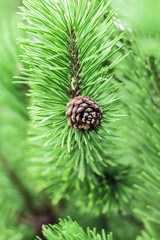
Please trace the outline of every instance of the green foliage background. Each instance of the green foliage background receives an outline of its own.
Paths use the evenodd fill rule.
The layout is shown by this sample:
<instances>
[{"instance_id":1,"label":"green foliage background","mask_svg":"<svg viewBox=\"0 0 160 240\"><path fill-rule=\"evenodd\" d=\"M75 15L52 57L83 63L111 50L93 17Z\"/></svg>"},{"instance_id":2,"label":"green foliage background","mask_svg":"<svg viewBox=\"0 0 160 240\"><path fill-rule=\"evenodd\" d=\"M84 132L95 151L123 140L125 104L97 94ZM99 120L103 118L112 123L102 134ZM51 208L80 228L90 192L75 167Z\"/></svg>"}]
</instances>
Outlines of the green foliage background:
<instances>
[{"instance_id":1,"label":"green foliage background","mask_svg":"<svg viewBox=\"0 0 160 240\"><path fill-rule=\"evenodd\" d=\"M159 194L160 168L159 164L160 154L160 132L159 128L160 116L160 79L159 56L159 1L144 1L127 4L125 0L121 1L113 0L110 6L107 1L102 1L95 0L89 5L87 0L82 0L79 6L78 2L59 0L59 5L50 0L38 1L25 1L22 10L24 19L15 16L21 1L0 1L0 26L1 30L0 43L0 147L0 239L5 240L35 239L36 230L18 218L19 214L29 216L30 212L25 197L12 180L9 173L10 167L26 190L35 206L39 208L43 205L44 199L53 205L53 212L60 217L65 219L69 214L78 224L70 219L60 221L59 225L43 226L43 233L46 240L57 239L79 239L112 240L112 233L107 236L102 229L107 233L113 232L113 239L159 240L160 232L160 219ZM74 25L81 62L80 74L82 72L82 95L89 96L98 102L104 113L101 127L98 131L87 134L79 133L67 125L65 114L66 106L69 100L68 77L72 73L67 62L72 59L65 44L70 42L65 30L71 31ZM111 6L119 8L118 19L115 10L111 11ZM99 234L94 230L86 229L88 226L92 228L96 227ZM6 167L4 158L10 163ZM23 31L17 29L17 21L19 26ZM18 36L19 45L15 44Z\"/></svg>"}]
</instances>

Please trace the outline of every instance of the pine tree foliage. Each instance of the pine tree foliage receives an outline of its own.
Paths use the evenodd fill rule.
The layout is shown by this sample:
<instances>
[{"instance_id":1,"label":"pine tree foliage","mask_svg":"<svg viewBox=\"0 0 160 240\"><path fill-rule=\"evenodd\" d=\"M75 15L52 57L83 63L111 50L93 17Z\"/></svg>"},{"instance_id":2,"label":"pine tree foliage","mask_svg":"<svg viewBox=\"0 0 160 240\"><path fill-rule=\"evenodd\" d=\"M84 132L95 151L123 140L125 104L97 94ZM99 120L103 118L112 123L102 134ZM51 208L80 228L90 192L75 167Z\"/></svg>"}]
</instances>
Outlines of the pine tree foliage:
<instances>
[{"instance_id":1,"label":"pine tree foliage","mask_svg":"<svg viewBox=\"0 0 160 240\"><path fill-rule=\"evenodd\" d=\"M132 48L133 52L122 65L121 70L117 72L117 76L125 83L125 88L122 89L124 97L124 106L128 114L128 118L126 121L125 127L123 127L123 134L126 140L124 143L128 150L131 160L134 164L137 171L138 179L139 183L134 185L136 189L135 193L137 201L135 212L143 219L144 219L146 231L143 231L142 235L139 239L158 239L159 237L160 226L159 217L160 212L159 203L160 198L159 195L159 178L160 174L159 159L159 152L160 148L159 144L160 140L160 134L158 126L160 119L160 96L159 92L160 82L160 73L158 65L159 59L154 57L145 57L142 51L141 52L133 39L129 44Z\"/></svg>"},{"instance_id":2,"label":"pine tree foliage","mask_svg":"<svg viewBox=\"0 0 160 240\"><path fill-rule=\"evenodd\" d=\"M115 165L117 166L108 167L103 170L103 175L99 176L95 175L92 179L84 184L80 185L80 190L76 192L77 198L76 204L83 210L80 211L86 211L90 212L91 211L96 215L108 213L112 210L122 210L125 205L131 205L132 190L131 187L134 182L133 179L135 175L131 166L127 165L126 167L120 164Z\"/></svg>"},{"instance_id":3,"label":"pine tree foliage","mask_svg":"<svg viewBox=\"0 0 160 240\"><path fill-rule=\"evenodd\" d=\"M126 37L125 48L122 43L125 39L115 31L115 11L111 11L108 1L89 0L61 0L57 1L47 0L25 0L25 6L22 10L25 24L21 26L28 35L28 39L19 39L25 51L23 57L24 71L20 73L21 64L17 55L22 53L16 45L15 39L17 34L15 22L2 26L2 21L0 21L2 32L0 39L0 117L0 217L0 239L7 240L13 240L32 239L34 234L33 226L28 227L28 221L37 223L43 215L44 204L41 194L37 194L36 184L31 178L31 174L35 174L39 190L47 188L52 196L52 200L55 204L62 198L71 198L72 208L76 205L84 218L87 210L95 220L96 214L105 221L105 228L108 232L115 231L114 238L119 240L130 239L145 240L159 240L160 226L159 218L160 214L159 202L160 198L160 169L159 165L160 145L160 133L159 129L160 113L160 73L158 52L153 51L154 56L150 56L147 48L147 58L131 38L130 34ZM78 132L67 124L67 117L65 116L66 106L70 99L75 94L83 96L88 96L95 100L103 109L103 118L101 124L94 132ZM60 221L59 225L43 226L43 233L45 240L64 239L68 240L79 239L112 240L112 232L106 236L104 229L100 235L96 229L84 231L78 224L70 219ZM25 95L25 86L13 84L13 75L18 75L15 80L19 79L19 83L29 83L31 100L31 114L33 122L30 128L31 141L28 148L26 142L26 136L29 118L26 109L27 99ZM24 195L17 190L13 179L17 175L16 184L21 187L21 180L30 192L28 205L26 204ZM30 215L30 204L34 203L36 207L42 215ZM133 52L117 69L117 64L131 48ZM26 151L30 153L31 162L26 162ZM79 219L80 215L77 210L75 219ZM122 115L126 115L123 121L119 121ZM151 28L155 34L156 27ZM115 79L113 73L116 68L116 74ZM139 230L143 223L143 231ZM33 168L28 169L28 163ZM132 211L134 207L135 216ZM3 4L8 4L7 0ZM123 96L122 101L119 96Z\"/></svg>"},{"instance_id":4,"label":"pine tree foliage","mask_svg":"<svg viewBox=\"0 0 160 240\"><path fill-rule=\"evenodd\" d=\"M42 195L37 195L36 182L31 179L27 161L26 162L27 143L26 141L29 116L28 118L27 109L28 99L25 95L28 86L12 83L17 81L17 77L13 78L14 75L20 75L20 69L22 65L20 61L19 55L22 51L16 43L16 36L23 34L17 28L17 17L12 17L12 13L9 20L7 19L0 21L1 28L0 45L0 73L1 77L0 86L0 207L0 214L1 218L0 225L0 239L7 240L33 239L35 234L35 230L31 222L37 209L42 203ZM0 10L4 9L0 3ZM38 197L39 201L36 201ZM30 219L30 224L28 220L28 219Z\"/></svg>"},{"instance_id":5,"label":"pine tree foliage","mask_svg":"<svg viewBox=\"0 0 160 240\"><path fill-rule=\"evenodd\" d=\"M12 17L12 24L11 21L9 26L6 22L0 22L1 27L0 46L0 74L1 78L0 85L0 207L0 214L1 218L0 223L0 239L7 240L22 240L25 236L29 238L33 237L33 231L23 223L19 221L18 216L19 213L26 211L26 207L23 200L23 196L21 196L15 187L14 183L10 179L8 170L10 170L10 166L12 166L12 171L19 176L20 179L25 178L24 183L30 183L30 182L26 168L26 162L24 161L25 143L27 123L28 118L26 108L26 99L23 95L24 91L21 87L13 84L13 75L19 73L20 60L18 56L21 52L19 47L17 47L16 42L17 29L16 24L16 19Z\"/></svg>"},{"instance_id":6,"label":"pine tree foliage","mask_svg":"<svg viewBox=\"0 0 160 240\"><path fill-rule=\"evenodd\" d=\"M96 229L90 230L90 228L87 228L87 233L85 233L83 229L78 225L76 221L72 221L70 217L68 220L61 220L60 218L60 222L59 225L55 225L43 226L43 234L46 239L47 240L56 240L60 239L71 240L77 239L90 240L92 239L97 240L113 240L112 235L112 233L111 233L106 236L106 235L103 229L101 235L96 232ZM38 237L36 238L40 240L40 238Z\"/></svg>"},{"instance_id":7,"label":"pine tree foliage","mask_svg":"<svg viewBox=\"0 0 160 240\"><path fill-rule=\"evenodd\" d=\"M28 0L24 1L25 7L22 9L24 21L28 23L19 26L28 33L29 39L19 39L26 53L23 57L25 63L30 64L30 69L24 71L27 77L27 83L31 86L30 94L32 101L31 114L33 121L33 127L31 127L32 142L33 150L31 158L35 169L35 175L41 179L40 187L49 189L56 204L61 198L66 197L76 188L83 189L85 184L78 179L88 181L89 189L98 187L99 179L94 176L100 176L105 179L108 166L114 166L116 169L116 163L112 162L115 143L118 139L116 135L119 120L121 116L119 112L119 96L118 91L120 84L115 84L112 78L112 74L113 69L122 58L121 54L116 53L124 46L118 47L117 44L123 35L116 34L113 17L116 11L110 11L110 7L102 2L96 1L66 1L62 0L57 3L53 1L32 1ZM76 81L71 65L75 63L70 50L71 47L75 53L79 58L79 63L78 75L81 79L78 95L88 96L95 100L101 107L103 112L103 116L101 124L96 131L86 132L79 132L72 128L67 123L67 117L65 116L66 106L71 96L69 89L74 91L73 86ZM122 202L127 199L126 190L129 186L123 188L123 183L127 185L124 180L118 185L122 188L120 195L125 195L121 198L116 195L115 199L122 199ZM109 190L106 195L105 200L111 195ZM124 179L128 177L127 176L121 170ZM104 21L104 15L107 16ZM101 196L99 196L99 201L101 200Z\"/></svg>"},{"instance_id":8,"label":"pine tree foliage","mask_svg":"<svg viewBox=\"0 0 160 240\"><path fill-rule=\"evenodd\" d=\"M23 9L25 17L29 19L29 23L25 30L32 33L35 39L28 41L22 43L26 51L25 61L31 65L31 75L29 83L31 87L31 94L33 97L33 110L32 112L36 127L40 126L44 134L39 136L44 138L44 146L50 145L52 149L60 146L64 148L62 153L66 155L66 162L74 161L79 173L79 178L84 179L85 175L85 168L89 166L94 171L99 173L100 165L106 164L103 159L108 150L102 148L102 142L110 141L111 136L107 136L114 130L114 122L118 117L115 112L115 107L111 107L114 103L117 97L115 92L117 87L112 84L110 74L106 75L109 70L116 64L117 60L112 65L102 66L105 61L118 50L112 50L121 37L119 36L111 41L109 37L112 33L113 27L113 22L111 19L115 12L111 12L106 20L102 23L103 15L107 12L108 6L101 3L97 7L97 1L93 1L88 5L86 0L80 3L72 1L67 2L61 1L57 4L53 2L43 1L43 3L38 1L32 2L29 1L25 2L28 9ZM66 106L69 101L69 77L72 73L68 62L73 60L67 48L67 44L72 44L66 32L67 30L70 34L74 27L75 31L80 59L80 65L79 74L82 74L82 88L81 86L82 95L89 96L96 100L103 109L103 119L101 127L98 134L94 132L86 133L78 133L67 125L65 116ZM98 155L101 149L103 156ZM103 92L103 88L107 89L106 93ZM76 156L73 155L76 151Z\"/></svg>"},{"instance_id":9,"label":"pine tree foliage","mask_svg":"<svg viewBox=\"0 0 160 240\"><path fill-rule=\"evenodd\" d=\"M3 199L1 196L0 205L2 206L0 209L1 220L0 223L0 239L5 240L21 240L28 239L26 238L32 239L34 235L30 227L26 226L24 223L20 223L17 218L16 213L17 210L14 205L13 207L14 204L9 201L7 200L9 199L3 197ZM8 197L13 200L15 195L14 193ZM20 201L17 201L17 197L15 200L16 203L20 203ZM1 193L3 192L0 189ZM10 191L12 190L11 188Z\"/></svg>"},{"instance_id":10,"label":"pine tree foliage","mask_svg":"<svg viewBox=\"0 0 160 240\"><path fill-rule=\"evenodd\" d=\"M16 22L14 18L12 24L9 28L3 25L2 30L2 34L0 38L0 51L1 55L0 64L1 65L0 72L1 77L0 86L0 98L1 114L0 123L1 127L0 136L1 134L0 143L1 149L3 149L3 155L8 153L7 157L11 158L10 152L12 155L12 159L13 163L15 161L23 163L21 160L22 154L21 156L20 150L18 153L16 146L19 145L24 150L24 138L26 134L27 122L28 118L26 108L26 98L22 95L25 93L21 86L16 86L13 82L13 75L19 73L20 61L17 54L20 54L20 49L17 48L16 43L16 37L17 33ZM8 126L12 127L9 132ZM15 135L17 137L15 140ZM20 154L20 156L17 155Z\"/></svg>"}]
</instances>

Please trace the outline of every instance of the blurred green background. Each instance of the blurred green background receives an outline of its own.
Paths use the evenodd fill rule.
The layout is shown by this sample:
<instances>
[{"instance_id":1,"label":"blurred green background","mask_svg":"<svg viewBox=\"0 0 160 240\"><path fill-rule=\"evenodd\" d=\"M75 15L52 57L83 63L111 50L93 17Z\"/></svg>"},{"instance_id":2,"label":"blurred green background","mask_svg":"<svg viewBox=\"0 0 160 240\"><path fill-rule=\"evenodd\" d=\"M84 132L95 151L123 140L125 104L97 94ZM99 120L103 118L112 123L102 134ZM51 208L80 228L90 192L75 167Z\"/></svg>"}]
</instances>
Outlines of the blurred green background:
<instances>
[{"instance_id":1,"label":"blurred green background","mask_svg":"<svg viewBox=\"0 0 160 240\"><path fill-rule=\"evenodd\" d=\"M121 21L121 24L124 26L125 30L128 29L133 32L136 33L136 38L138 39L139 43L147 55L153 55L158 56L160 53L159 43L160 41L160 1L158 0L113 0L111 5L117 9L118 9L118 17Z\"/></svg>"},{"instance_id":2,"label":"blurred green background","mask_svg":"<svg viewBox=\"0 0 160 240\"><path fill-rule=\"evenodd\" d=\"M20 48L16 43L16 38L22 34L17 28L17 22L20 21L20 17L15 13L19 11L17 7L22 4L20 0L0 0L0 28L1 32L0 37L0 155L1 159L7 159L11 165L5 167L6 161L0 161L0 240L19 240L24 239L28 240L34 238L34 233L31 228L26 225L23 221L18 221L17 212L22 213L20 212L28 211L22 195L17 190L12 182L8 177L6 169L8 167L12 169L24 183L27 187L29 192L32 192L32 198L35 199L36 191L36 183L33 183L28 173L26 159L24 155L27 148L27 140L26 142L29 117L27 111L28 99L26 95L28 88L26 85L12 83L18 79L12 77L15 76L22 75L21 70L23 67L19 55L24 54ZM118 20L119 18L118 24L122 24L123 28L136 34L138 44L142 47L147 55L159 56L160 52L159 44L160 40L160 0L113 0L111 4L114 7L119 9ZM128 231L129 240L131 240L133 235L138 235L142 225L138 226L136 221L133 227L133 219L129 219L129 217L124 215L119 218L115 217L113 212L112 216L107 217L111 219L108 223L108 228L112 229L116 229L116 226L119 225L119 239L123 239ZM76 221L77 219L82 226L90 225L95 226L99 229L103 226L103 217L92 219L92 215L87 215L84 220L84 215L79 213L78 218L77 215L78 209L72 209L72 202L69 202L68 206L61 214L61 216L71 215ZM120 221L123 217L123 222ZM117 237L115 232L115 237Z\"/></svg>"}]
</instances>

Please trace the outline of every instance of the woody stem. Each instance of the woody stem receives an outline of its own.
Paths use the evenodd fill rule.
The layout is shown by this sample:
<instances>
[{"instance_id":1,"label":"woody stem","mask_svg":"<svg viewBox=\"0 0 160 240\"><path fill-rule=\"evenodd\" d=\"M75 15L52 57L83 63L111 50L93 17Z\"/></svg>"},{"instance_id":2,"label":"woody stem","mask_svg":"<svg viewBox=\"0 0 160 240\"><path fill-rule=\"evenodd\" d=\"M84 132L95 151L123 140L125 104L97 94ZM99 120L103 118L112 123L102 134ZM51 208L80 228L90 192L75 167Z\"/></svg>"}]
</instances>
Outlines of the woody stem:
<instances>
[{"instance_id":1,"label":"woody stem","mask_svg":"<svg viewBox=\"0 0 160 240\"><path fill-rule=\"evenodd\" d=\"M72 58L72 61L69 61L69 65L72 72L72 74L69 79L70 83L70 92L72 97L75 97L79 95L80 93L81 75L79 73L80 64L78 52L77 47L77 40L75 40L75 30L73 27L71 34L67 31L66 31L68 35L70 40L70 44L67 44L67 47ZM73 90L72 83L72 76L77 81L73 83L74 87L74 89Z\"/></svg>"}]
</instances>

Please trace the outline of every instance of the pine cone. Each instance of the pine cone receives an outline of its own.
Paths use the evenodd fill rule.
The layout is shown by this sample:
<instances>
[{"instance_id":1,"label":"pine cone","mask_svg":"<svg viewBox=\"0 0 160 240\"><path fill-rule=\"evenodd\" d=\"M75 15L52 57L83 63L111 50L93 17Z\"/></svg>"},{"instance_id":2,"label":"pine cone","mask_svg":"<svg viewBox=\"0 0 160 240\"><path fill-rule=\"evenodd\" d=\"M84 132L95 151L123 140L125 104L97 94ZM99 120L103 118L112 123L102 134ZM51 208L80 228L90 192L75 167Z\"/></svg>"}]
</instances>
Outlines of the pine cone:
<instances>
[{"instance_id":1,"label":"pine cone","mask_svg":"<svg viewBox=\"0 0 160 240\"><path fill-rule=\"evenodd\" d=\"M66 115L68 118L68 124L72 127L79 131L83 131L85 130L89 131L93 130L98 126L100 125L100 122L102 118L102 110L101 108L95 101L88 97L84 96L81 96L70 99L70 101L67 105L66 111Z\"/></svg>"}]
</instances>

